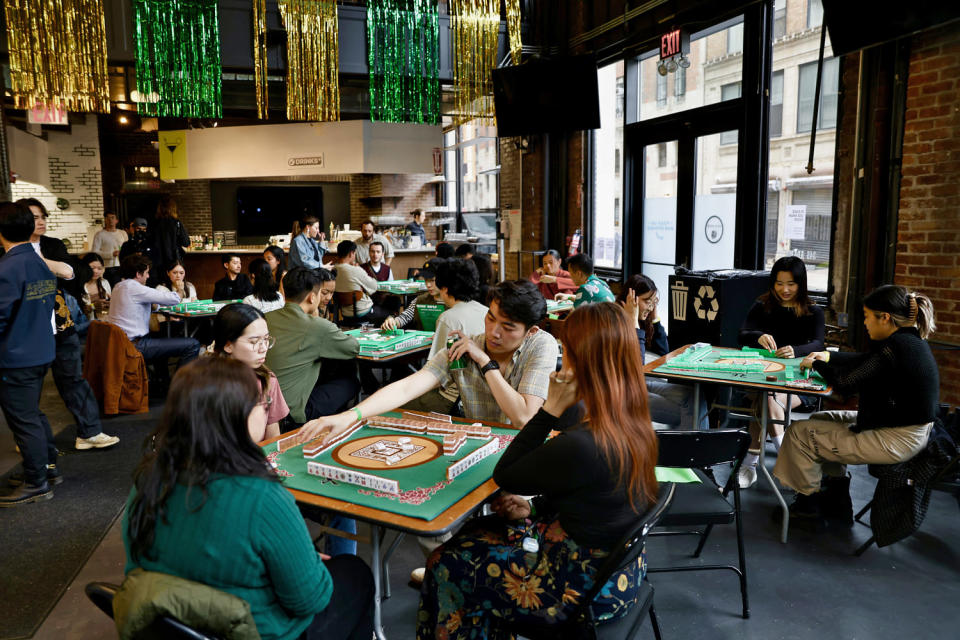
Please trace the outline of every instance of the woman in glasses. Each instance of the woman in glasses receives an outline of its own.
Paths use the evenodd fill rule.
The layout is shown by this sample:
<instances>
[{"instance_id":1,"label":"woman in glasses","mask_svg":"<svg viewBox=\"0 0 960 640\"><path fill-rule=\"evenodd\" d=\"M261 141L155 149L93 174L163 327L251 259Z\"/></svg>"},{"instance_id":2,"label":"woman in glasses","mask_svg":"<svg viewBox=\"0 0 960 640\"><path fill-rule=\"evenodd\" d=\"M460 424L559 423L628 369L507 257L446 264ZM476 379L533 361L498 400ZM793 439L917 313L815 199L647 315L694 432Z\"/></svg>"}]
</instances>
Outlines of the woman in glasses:
<instances>
[{"instance_id":1,"label":"woman in glasses","mask_svg":"<svg viewBox=\"0 0 960 640\"><path fill-rule=\"evenodd\" d=\"M255 443L280 435L280 422L288 415L289 410L283 396L276 376L264 364L268 350L274 345L275 339L269 335L267 325L262 312L247 304L235 303L224 306L218 313L215 320L215 352L220 355L238 360L252 368L256 374L261 390L266 389L264 394L267 417L265 428L250 427L250 436Z\"/></svg>"}]
</instances>

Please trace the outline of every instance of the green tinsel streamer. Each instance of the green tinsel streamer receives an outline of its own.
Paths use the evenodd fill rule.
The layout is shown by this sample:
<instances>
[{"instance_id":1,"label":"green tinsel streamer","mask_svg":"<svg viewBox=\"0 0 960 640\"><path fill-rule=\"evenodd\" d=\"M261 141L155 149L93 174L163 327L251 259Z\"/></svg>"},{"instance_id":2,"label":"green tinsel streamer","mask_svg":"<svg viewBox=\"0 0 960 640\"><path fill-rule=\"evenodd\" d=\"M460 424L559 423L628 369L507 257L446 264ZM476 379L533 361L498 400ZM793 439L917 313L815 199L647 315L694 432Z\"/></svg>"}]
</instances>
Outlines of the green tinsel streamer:
<instances>
[{"instance_id":1,"label":"green tinsel streamer","mask_svg":"<svg viewBox=\"0 0 960 640\"><path fill-rule=\"evenodd\" d=\"M222 116L220 51L217 0L133 0L135 21L137 90L139 94L138 111L146 115L171 117L218 118Z\"/></svg>"},{"instance_id":2,"label":"green tinsel streamer","mask_svg":"<svg viewBox=\"0 0 960 640\"><path fill-rule=\"evenodd\" d=\"M439 45L439 19L435 0L369 0L368 5L368 59L370 79L370 105L371 119L377 121L438 124L440 120Z\"/></svg>"}]
</instances>

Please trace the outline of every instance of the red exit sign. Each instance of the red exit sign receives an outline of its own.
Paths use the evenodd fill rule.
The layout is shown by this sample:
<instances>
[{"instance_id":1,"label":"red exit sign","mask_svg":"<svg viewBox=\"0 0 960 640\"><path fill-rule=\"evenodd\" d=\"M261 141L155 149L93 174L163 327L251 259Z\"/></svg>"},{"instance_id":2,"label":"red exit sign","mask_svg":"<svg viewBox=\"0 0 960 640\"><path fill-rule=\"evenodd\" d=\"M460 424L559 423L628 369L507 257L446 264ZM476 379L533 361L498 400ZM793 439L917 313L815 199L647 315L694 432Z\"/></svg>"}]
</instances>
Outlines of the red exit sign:
<instances>
[{"instance_id":1,"label":"red exit sign","mask_svg":"<svg viewBox=\"0 0 960 640\"><path fill-rule=\"evenodd\" d=\"M660 59L666 59L682 53L689 53L689 34L680 29L661 35L660 54Z\"/></svg>"}]
</instances>

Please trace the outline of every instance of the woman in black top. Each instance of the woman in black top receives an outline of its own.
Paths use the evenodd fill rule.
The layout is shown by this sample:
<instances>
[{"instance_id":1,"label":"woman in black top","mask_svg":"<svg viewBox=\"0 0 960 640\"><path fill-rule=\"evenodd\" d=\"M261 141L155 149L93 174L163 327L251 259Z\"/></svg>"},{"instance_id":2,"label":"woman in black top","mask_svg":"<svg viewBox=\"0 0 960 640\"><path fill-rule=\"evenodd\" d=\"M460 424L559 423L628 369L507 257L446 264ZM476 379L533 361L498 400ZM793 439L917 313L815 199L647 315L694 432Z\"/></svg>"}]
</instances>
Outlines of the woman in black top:
<instances>
[{"instance_id":1,"label":"woman in black top","mask_svg":"<svg viewBox=\"0 0 960 640\"><path fill-rule=\"evenodd\" d=\"M639 345L630 319L618 304L600 303L580 307L568 317L566 336L578 336L574 341L564 340L564 370L552 374L548 397L542 409L517 434L494 469L494 479L504 491L492 505L498 515L473 521L430 555L422 588L417 639L445 638L455 640L490 637L493 618L549 623L563 620L578 603L607 553L656 499L657 484L654 473L658 447L647 410ZM645 570L642 557L638 564L615 574L592 608L599 618L622 616L634 601ZM586 419L549 440L550 431L558 428L558 417L578 400L584 402ZM536 495L530 502L519 495Z\"/></svg>"},{"instance_id":2,"label":"woman in black top","mask_svg":"<svg viewBox=\"0 0 960 640\"><path fill-rule=\"evenodd\" d=\"M824 517L852 525L852 512L845 464L892 464L910 459L925 447L935 417L939 392L938 368L926 339L935 329L933 306L928 297L895 285L884 285L863 300L864 324L872 342L870 351L864 354L817 351L807 355L800 368L814 368L840 395L859 395L858 411L827 411L813 414L809 420L797 423L787 433L773 473L782 483L798 491L790 516L817 521ZM822 476L824 488L820 493Z\"/></svg>"},{"instance_id":3,"label":"woman in black top","mask_svg":"<svg viewBox=\"0 0 960 640\"><path fill-rule=\"evenodd\" d=\"M775 353L777 358L799 358L824 348L824 314L822 309L810 301L807 289L807 277L805 265L799 258L789 256L778 259L771 269L769 290L758 299L750 310L738 337L739 345L766 349ZM768 433L780 448L783 439L784 425L773 421L783 421L788 396L793 409L800 406L802 399L796 394L775 393L767 395L769 422ZM740 468L738 479L741 488L747 488L756 482L761 442L761 424L752 421L750 428L752 438L750 448Z\"/></svg>"}]
</instances>

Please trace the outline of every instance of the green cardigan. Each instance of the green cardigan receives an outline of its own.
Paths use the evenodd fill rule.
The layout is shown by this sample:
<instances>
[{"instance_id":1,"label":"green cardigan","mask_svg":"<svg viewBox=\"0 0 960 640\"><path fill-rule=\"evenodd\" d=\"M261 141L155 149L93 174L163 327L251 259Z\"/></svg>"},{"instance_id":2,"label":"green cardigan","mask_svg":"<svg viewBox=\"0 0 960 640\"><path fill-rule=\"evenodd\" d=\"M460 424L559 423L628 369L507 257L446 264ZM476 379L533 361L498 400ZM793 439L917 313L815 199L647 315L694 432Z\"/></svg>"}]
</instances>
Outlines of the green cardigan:
<instances>
[{"instance_id":1,"label":"green cardigan","mask_svg":"<svg viewBox=\"0 0 960 640\"><path fill-rule=\"evenodd\" d=\"M167 501L165 523L162 518L156 526L154 543L148 558L131 558L128 515L135 493L131 491L123 524L123 534L127 557L125 574L137 568L169 574L205 584L234 595L248 602L259 633L263 639L296 639L309 625L315 614L327 607L333 588L331 577L315 550L304 521L291 495L279 483L262 478L220 475L208 482L206 502L201 491L178 485Z\"/></svg>"}]
</instances>

